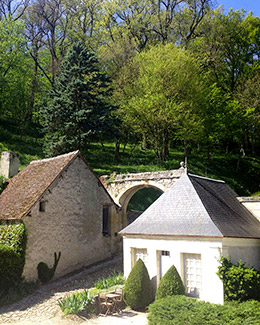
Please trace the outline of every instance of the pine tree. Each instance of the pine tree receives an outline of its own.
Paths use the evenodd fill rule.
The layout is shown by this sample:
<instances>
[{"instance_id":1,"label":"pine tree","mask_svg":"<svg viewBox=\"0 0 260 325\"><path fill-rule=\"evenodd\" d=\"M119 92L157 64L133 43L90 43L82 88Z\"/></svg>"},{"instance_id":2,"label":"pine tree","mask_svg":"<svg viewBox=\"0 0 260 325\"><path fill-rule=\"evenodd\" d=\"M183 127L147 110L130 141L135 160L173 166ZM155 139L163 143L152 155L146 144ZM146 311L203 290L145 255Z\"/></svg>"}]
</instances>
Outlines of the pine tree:
<instances>
[{"instance_id":1,"label":"pine tree","mask_svg":"<svg viewBox=\"0 0 260 325\"><path fill-rule=\"evenodd\" d=\"M40 113L45 135L45 152L49 155L55 155L80 148L93 139L105 134L113 125L113 120L111 117L111 111L113 107L109 101L111 93L110 81L106 75L100 71L97 58L95 54L89 51L83 42L76 42L68 52L61 66L59 74L57 75L53 89L49 92L46 98L46 103L42 105Z\"/></svg>"}]
</instances>

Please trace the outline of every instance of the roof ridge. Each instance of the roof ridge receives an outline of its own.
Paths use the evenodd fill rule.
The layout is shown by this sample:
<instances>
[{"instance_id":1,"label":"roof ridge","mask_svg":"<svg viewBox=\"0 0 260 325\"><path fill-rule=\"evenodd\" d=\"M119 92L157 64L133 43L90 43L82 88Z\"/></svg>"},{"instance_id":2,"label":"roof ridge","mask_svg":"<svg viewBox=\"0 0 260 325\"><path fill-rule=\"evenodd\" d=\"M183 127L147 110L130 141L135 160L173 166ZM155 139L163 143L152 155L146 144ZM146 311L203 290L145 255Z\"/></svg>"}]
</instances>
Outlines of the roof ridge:
<instances>
[{"instance_id":1,"label":"roof ridge","mask_svg":"<svg viewBox=\"0 0 260 325\"><path fill-rule=\"evenodd\" d=\"M224 183L226 182L222 180L219 180L211 178L206 177L193 174L189 173L188 172L188 176L190 176L206 180L215 182Z\"/></svg>"},{"instance_id":2,"label":"roof ridge","mask_svg":"<svg viewBox=\"0 0 260 325\"><path fill-rule=\"evenodd\" d=\"M39 163L46 162L59 159L62 158L63 158L67 157L71 155L71 156L75 155L79 153L79 150L78 150L71 152L57 156L53 157L47 158L36 160L31 161L30 164L31 166L31 164L35 164Z\"/></svg>"}]
</instances>

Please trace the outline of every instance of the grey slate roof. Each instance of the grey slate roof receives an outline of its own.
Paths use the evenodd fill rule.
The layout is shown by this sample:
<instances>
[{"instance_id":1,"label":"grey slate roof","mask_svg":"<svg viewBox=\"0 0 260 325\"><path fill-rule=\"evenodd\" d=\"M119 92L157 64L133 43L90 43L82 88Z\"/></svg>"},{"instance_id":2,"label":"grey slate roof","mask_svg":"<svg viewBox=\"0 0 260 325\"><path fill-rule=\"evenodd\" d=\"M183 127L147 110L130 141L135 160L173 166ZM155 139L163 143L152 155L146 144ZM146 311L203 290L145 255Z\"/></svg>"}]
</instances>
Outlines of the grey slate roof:
<instances>
[{"instance_id":1,"label":"grey slate roof","mask_svg":"<svg viewBox=\"0 0 260 325\"><path fill-rule=\"evenodd\" d=\"M122 235L162 235L185 236L214 237L231 237L254 238L260 238L260 223L237 199L236 193L223 182L185 173L180 178L171 188L162 195L138 218L131 224L119 232Z\"/></svg>"}]
</instances>

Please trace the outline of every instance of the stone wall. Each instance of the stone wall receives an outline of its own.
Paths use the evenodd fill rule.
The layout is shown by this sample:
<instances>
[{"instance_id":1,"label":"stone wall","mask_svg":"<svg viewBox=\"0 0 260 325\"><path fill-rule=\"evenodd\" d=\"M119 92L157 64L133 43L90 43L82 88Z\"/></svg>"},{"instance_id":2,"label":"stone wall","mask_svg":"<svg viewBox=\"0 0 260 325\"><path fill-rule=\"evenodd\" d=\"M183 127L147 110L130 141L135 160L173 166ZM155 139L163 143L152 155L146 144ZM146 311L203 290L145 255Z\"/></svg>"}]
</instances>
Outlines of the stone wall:
<instances>
[{"instance_id":1,"label":"stone wall","mask_svg":"<svg viewBox=\"0 0 260 325\"><path fill-rule=\"evenodd\" d=\"M90 170L80 157L77 157L55 181L42 197L40 201L44 202L43 206L45 211L39 211L39 200L34 206L29 214L23 218L28 233L28 237L24 275L27 280L35 280L37 277L37 266L39 262L44 262L52 268L54 261L54 252L61 252L61 257L58 266L56 270L55 277L59 277L82 267L110 257L120 250L121 240L117 233L121 228L121 220L116 207L96 177ZM103 205L109 205L111 214L111 235L107 237L103 236L102 231L102 221Z\"/></svg>"},{"instance_id":2,"label":"stone wall","mask_svg":"<svg viewBox=\"0 0 260 325\"><path fill-rule=\"evenodd\" d=\"M123 198L128 191L134 189L138 190L145 187L154 187L159 189L164 192L179 178L185 169L181 168L179 169L154 172L133 173L123 174L119 174L105 175L100 178L102 182L116 203L122 204Z\"/></svg>"}]
</instances>

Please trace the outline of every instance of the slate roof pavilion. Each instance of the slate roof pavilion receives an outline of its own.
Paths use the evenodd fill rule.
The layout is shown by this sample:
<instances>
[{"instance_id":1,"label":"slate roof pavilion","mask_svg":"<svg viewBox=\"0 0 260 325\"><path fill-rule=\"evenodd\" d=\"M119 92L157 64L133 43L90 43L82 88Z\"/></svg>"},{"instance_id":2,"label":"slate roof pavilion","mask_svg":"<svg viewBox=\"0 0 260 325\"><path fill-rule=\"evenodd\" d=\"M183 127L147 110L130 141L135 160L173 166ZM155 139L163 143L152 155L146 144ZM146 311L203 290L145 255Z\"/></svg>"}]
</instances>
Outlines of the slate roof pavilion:
<instances>
[{"instance_id":1,"label":"slate roof pavilion","mask_svg":"<svg viewBox=\"0 0 260 325\"><path fill-rule=\"evenodd\" d=\"M260 238L260 222L238 201L236 193L223 181L216 180L185 173L179 179L144 212L136 220L121 231L120 235L138 235L171 236L186 237L184 236L203 237L228 237L251 238Z\"/></svg>"}]
</instances>

